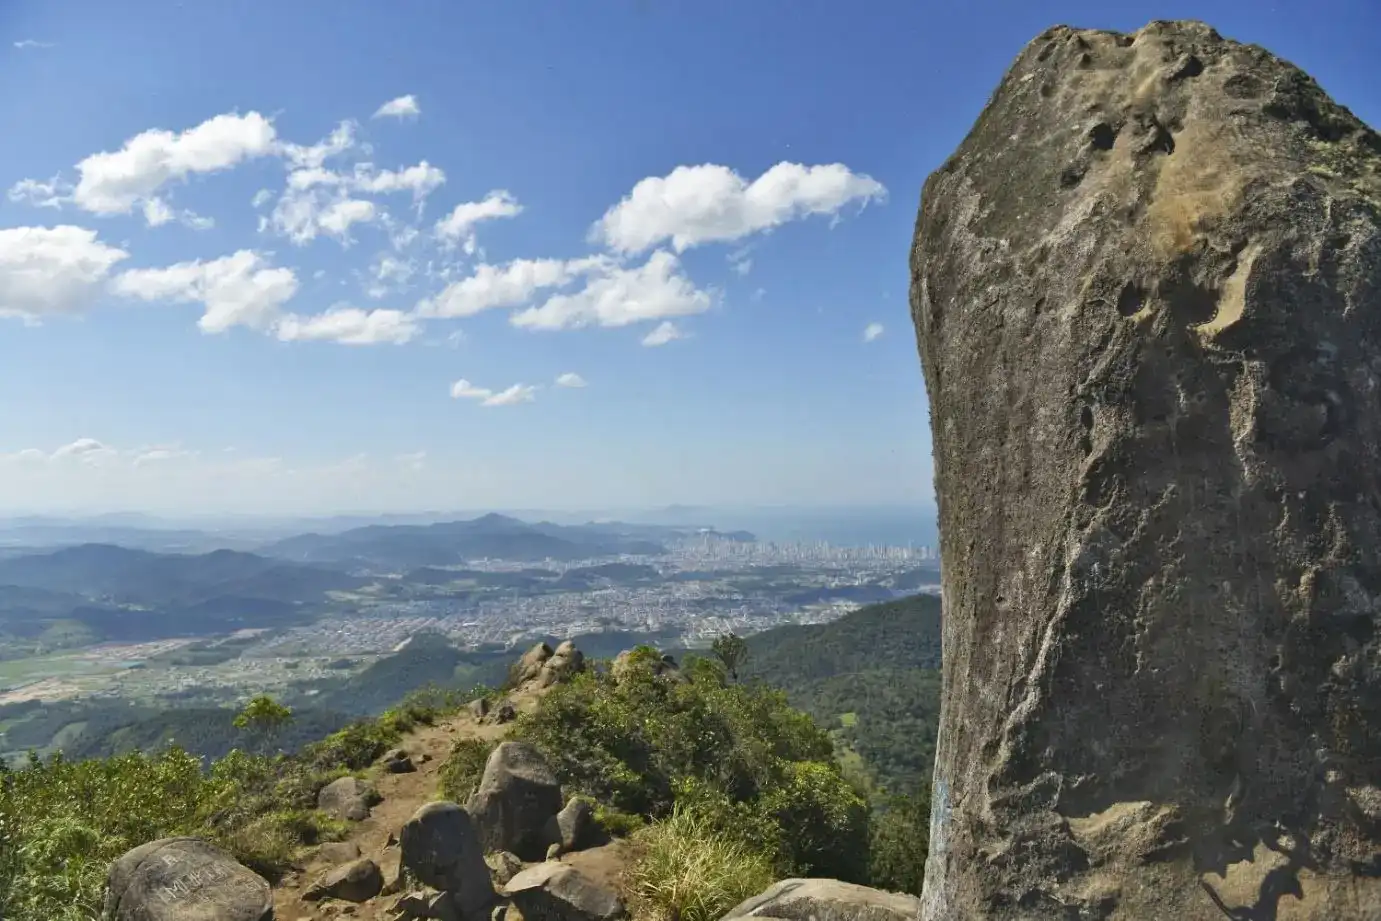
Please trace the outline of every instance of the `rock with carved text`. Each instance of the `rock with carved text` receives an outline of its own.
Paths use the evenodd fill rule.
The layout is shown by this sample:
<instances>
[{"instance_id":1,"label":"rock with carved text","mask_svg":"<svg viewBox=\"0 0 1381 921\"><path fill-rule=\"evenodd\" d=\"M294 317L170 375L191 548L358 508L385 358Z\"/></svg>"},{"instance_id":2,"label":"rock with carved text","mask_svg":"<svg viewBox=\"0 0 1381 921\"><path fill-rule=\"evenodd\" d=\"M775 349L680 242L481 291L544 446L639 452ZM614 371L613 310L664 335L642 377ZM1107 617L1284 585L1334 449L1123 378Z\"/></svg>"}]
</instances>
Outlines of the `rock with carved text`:
<instances>
[{"instance_id":1,"label":"rock with carved text","mask_svg":"<svg viewBox=\"0 0 1381 921\"><path fill-rule=\"evenodd\" d=\"M198 838L181 837L158 840L136 847L115 861L110 868L103 916L106 921L274 921L270 884L218 847Z\"/></svg>"},{"instance_id":2,"label":"rock with carved text","mask_svg":"<svg viewBox=\"0 0 1381 921\"><path fill-rule=\"evenodd\" d=\"M912 310L929 394L944 572L944 692L922 920L1048 919L1381 918L1381 262L1381 139L1301 71L1258 47L1228 41L1200 22L1156 22L1133 34L1054 27L1022 51L957 152L926 181L911 260Z\"/></svg>"}]
</instances>

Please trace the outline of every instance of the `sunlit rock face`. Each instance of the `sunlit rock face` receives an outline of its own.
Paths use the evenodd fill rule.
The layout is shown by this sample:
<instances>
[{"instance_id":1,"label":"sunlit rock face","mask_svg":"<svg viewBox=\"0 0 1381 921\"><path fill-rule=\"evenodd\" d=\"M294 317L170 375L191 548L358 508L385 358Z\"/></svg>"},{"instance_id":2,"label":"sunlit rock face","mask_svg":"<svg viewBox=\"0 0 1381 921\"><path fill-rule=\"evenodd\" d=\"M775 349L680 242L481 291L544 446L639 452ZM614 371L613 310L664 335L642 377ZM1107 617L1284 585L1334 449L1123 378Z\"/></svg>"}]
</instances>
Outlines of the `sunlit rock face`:
<instances>
[{"instance_id":1,"label":"sunlit rock face","mask_svg":"<svg viewBox=\"0 0 1381 921\"><path fill-rule=\"evenodd\" d=\"M1381 223L1381 140L1302 72L1260 48L1231 42L1199 22L1156 22L1131 35L1054 27L1023 50L957 152L926 181L911 260L913 316L930 400L944 567L944 697L923 920L1066 919L1381 918Z\"/></svg>"}]
</instances>

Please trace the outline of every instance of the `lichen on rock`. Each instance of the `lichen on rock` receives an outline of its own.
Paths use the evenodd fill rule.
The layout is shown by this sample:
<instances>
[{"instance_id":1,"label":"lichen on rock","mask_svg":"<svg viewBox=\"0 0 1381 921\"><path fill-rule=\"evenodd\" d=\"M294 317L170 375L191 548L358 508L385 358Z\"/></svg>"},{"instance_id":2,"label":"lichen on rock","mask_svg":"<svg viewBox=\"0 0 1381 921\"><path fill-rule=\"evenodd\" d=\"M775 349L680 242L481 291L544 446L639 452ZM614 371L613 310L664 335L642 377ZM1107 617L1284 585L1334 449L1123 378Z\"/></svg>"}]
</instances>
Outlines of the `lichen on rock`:
<instances>
[{"instance_id":1,"label":"lichen on rock","mask_svg":"<svg viewBox=\"0 0 1381 921\"><path fill-rule=\"evenodd\" d=\"M1381 826L1357 804L1381 779L1381 258L1381 138L1291 64L1195 22L1155 22L1132 35L1054 27L1023 50L956 153L926 181L911 260L913 314L930 403L944 572L944 694L923 920L1051 917L1219 919L1227 915L1318 919L1381 916Z\"/></svg>"}]
</instances>

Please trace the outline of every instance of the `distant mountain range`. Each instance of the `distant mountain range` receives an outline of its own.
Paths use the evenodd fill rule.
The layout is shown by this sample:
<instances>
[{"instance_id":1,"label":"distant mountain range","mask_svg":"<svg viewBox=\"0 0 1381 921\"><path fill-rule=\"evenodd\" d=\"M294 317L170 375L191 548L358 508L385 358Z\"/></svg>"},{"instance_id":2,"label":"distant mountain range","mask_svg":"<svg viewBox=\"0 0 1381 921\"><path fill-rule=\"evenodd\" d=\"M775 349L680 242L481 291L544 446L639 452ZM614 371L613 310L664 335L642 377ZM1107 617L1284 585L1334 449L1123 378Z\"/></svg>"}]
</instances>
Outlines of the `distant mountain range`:
<instances>
[{"instance_id":1,"label":"distant mountain range","mask_svg":"<svg viewBox=\"0 0 1381 921\"><path fill-rule=\"evenodd\" d=\"M568 561L618 555L660 555L667 550L661 541L679 532L658 526L606 523L578 525L531 524L495 513L474 519L421 525L372 525L332 534L308 533L280 540L259 548L266 555L297 562L366 565L405 569L454 565L481 560L536 562L546 560Z\"/></svg>"},{"instance_id":2,"label":"distant mountain range","mask_svg":"<svg viewBox=\"0 0 1381 921\"><path fill-rule=\"evenodd\" d=\"M326 592L359 588L366 580L338 570L309 566L237 551L220 550L200 555L163 554L103 544L86 544L54 551L15 555L0 560L0 652L17 654L110 641L138 641L231 632L239 629L281 627L310 617Z\"/></svg>"}]
</instances>

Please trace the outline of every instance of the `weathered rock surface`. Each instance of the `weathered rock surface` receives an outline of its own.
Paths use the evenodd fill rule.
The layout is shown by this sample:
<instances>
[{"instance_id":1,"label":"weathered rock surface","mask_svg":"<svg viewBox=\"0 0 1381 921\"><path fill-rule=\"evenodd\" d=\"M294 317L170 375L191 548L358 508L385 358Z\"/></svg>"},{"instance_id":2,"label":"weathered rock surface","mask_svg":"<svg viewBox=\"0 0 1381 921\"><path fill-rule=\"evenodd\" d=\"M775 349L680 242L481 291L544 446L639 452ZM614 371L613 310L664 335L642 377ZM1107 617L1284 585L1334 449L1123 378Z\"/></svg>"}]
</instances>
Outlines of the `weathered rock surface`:
<instances>
[{"instance_id":1,"label":"weathered rock surface","mask_svg":"<svg viewBox=\"0 0 1381 921\"><path fill-rule=\"evenodd\" d=\"M572 798L562 810L548 821L545 834L548 841L558 845L561 854L594 846L601 842L601 830L595 820L594 809L590 802L582 798Z\"/></svg>"},{"instance_id":2,"label":"weathered rock surface","mask_svg":"<svg viewBox=\"0 0 1381 921\"><path fill-rule=\"evenodd\" d=\"M503 886L524 868L523 862L514 854L504 851L499 851L486 855L485 861L490 869L494 882L499 886Z\"/></svg>"},{"instance_id":3,"label":"weathered rock surface","mask_svg":"<svg viewBox=\"0 0 1381 921\"><path fill-rule=\"evenodd\" d=\"M236 861L227 852L201 839L183 837L158 840L136 847L111 864L103 915L105 921L273 921L272 897L268 882Z\"/></svg>"},{"instance_id":4,"label":"weathered rock surface","mask_svg":"<svg viewBox=\"0 0 1381 921\"><path fill-rule=\"evenodd\" d=\"M545 862L524 870L512 878L502 891L526 921L611 921L626 916L625 906L615 893L597 884L575 869L559 862Z\"/></svg>"},{"instance_id":5,"label":"weathered rock surface","mask_svg":"<svg viewBox=\"0 0 1381 921\"><path fill-rule=\"evenodd\" d=\"M410 755L402 749L394 749L385 753L381 760L384 768L388 773L398 774L415 772L417 769Z\"/></svg>"},{"instance_id":6,"label":"weathered rock surface","mask_svg":"<svg viewBox=\"0 0 1381 921\"><path fill-rule=\"evenodd\" d=\"M916 921L921 901L914 896L888 892L830 879L783 879L758 895L745 900L725 915L722 921L745 918L762 918L795 921L806 919L813 921Z\"/></svg>"},{"instance_id":7,"label":"weathered rock surface","mask_svg":"<svg viewBox=\"0 0 1381 921\"><path fill-rule=\"evenodd\" d=\"M316 856L320 860L333 865L343 864L361 857L362 853L358 844L354 842L343 841L322 843L317 849Z\"/></svg>"},{"instance_id":8,"label":"weathered rock surface","mask_svg":"<svg viewBox=\"0 0 1381 921\"><path fill-rule=\"evenodd\" d=\"M381 893L385 881L380 868L373 860L362 858L327 871L310 885L304 893L303 898L310 901L331 898L354 902L365 902Z\"/></svg>"},{"instance_id":9,"label":"weathered rock surface","mask_svg":"<svg viewBox=\"0 0 1381 921\"><path fill-rule=\"evenodd\" d=\"M367 782L354 777L346 776L333 781L322 788L318 794L318 808L329 815L339 819L351 821L361 821L369 817L371 807L380 802L381 798L373 786Z\"/></svg>"},{"instance_id":10,"label":"weathered rock surface","mask_svg":"<svg viewBox=\"0 0 1381 921\"><path fill-rule=\"evenodd\" d=\"M488 851L507 850L524 860L543 860L548 842L546 836L547 822L562 809L562 795L558 781L544 758L536 748L527 743L507 741L497 746L488 759L478 788L466 807L474 817L480 839Z\"/></svg>"},{"instance_id":11,"label":"weathered rock surface","mask_svg":"<svg viewBox=\"0 0 1381 921\"><path fill-rule=\"evenodd\" d=\"M1225 40L1203 24L1157 22L1132 35L1053 28L1022 52L956 154L926 181L912 257L912 308L930 401L944 568L944 693L923 919L1363 918L1381 914L1381 476L1381 139L1298 70L1261 49Z\"/></svg>"},{"instance_id":12,"label":"weathered rock surface","mask_svg":"<svg viewBox=\"0 0 1381 921\"><path fill-rule=\"evenodd\" d=\"M421 807L403 827L401 833L401 864L423 884L451 893L460 912L467 916L488 907L494 901L494 892L481 844L469 813L456 804L442 801L429 803Z\"/></svg>"}]
</instances>

